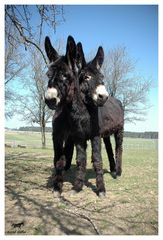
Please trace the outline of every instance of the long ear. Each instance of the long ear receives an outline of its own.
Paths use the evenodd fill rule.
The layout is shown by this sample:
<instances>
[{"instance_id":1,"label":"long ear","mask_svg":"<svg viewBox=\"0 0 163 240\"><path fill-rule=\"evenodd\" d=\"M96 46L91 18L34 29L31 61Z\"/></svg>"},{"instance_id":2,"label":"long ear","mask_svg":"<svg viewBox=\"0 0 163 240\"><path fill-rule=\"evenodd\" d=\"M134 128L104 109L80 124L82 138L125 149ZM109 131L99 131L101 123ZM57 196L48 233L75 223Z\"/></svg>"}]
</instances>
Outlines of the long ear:
<instances>
[{"instance_id":1,"label":"long ear","mask_svg":"<svg viewBox=\"0 0 163 240\"><path fill-rule=\"evenodd\" d=\"M104 52L102 47L100 46L98 49L97 53L95 57L91 62L91 64L92 64L99 70L101 67L103 63L104 59Z\"/></svg>"},{"instance_id":2,"label":"long ear","mask_svg":"<svg viewBox=\"0 0 163 240\"><path fill-rule=\"evenodd\" d=\"M57 52L53 47L51 44L50 38L47 36L46 35L45 42L45 50L48 58L50 62L52 62L56 60L59 56Z\"/></svg>"},{"instance_id":3,"label":"long ear","mask_svg":"<svg viewBox=\"0 0 163 240\"><path fill-rule=\"evenodd\" d=\"M76 44L72 36L68 36L67 41L66 51L66 55L65 56L68 64L70 68L74 70L76 67Z\"/></svg>"},{"instance_id":4,"label":"long ear","mask_svg":"<svg viewBox=\"0 0 163 240\"><path fill-rule=\"evenodd\" d=\"M77 66L79 69L79 70L83 69L86 65L85 57L84 54L81 42L80 41L77 45Z\"/></svg>"}]
</instances>

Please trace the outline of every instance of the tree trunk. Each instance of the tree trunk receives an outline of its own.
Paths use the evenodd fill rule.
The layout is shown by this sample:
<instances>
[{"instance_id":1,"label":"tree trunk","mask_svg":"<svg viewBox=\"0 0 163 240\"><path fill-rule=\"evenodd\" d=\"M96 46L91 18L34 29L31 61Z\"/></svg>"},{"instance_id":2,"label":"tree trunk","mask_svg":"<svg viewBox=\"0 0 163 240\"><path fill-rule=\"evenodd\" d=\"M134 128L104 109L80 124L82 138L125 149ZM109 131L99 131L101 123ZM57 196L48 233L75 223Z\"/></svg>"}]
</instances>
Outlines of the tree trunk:
<instances>
[{"instance_id":1,"label":"tree trunk","mask_svg":"<svg viewBox=\"0 0 163 240\"><path fill-rule=\"evenodd\" d=\"M46 148L46 140L45 131L45 127L43 127L42 132L42 148Z\"/></svg>"},{"instance_id":2,"label":"tree trunk","mask_svg":"<svg viewBox=\"0 0 163 240\"><path fill-rule=\"evenodd\" d=\"M42 144L42 148L46 148L46 142L45 129L45 122L43 118L41 126L41 134Z\"/></svg>"}]
</instances>

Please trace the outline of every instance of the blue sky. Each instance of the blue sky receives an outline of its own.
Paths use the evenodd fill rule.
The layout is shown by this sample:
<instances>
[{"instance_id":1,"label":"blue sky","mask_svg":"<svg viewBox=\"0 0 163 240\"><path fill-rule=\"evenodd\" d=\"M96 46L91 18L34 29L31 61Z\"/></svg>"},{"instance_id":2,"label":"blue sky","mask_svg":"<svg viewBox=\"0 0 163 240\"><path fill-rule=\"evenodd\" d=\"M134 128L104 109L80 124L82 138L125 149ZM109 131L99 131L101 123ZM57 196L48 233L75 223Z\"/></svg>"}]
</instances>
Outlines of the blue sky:
<instances>
[{"instance_id":1,"label":"blue sky","mask_svg":"<svg viewBox=\"0 0 163 240\"><path fill-rule=\"evenodd\" d=\"M110 49L119 45L123 45L127 47L128 52L131 57L138 60L137 65L137 71L146 78L152 77L155 88L152 88L149 95L149 102L151 107L148 111L147 120L143 122L136 122L136 124L125 124L125 130L130 131L158 131L158 10L156 5L64 5L65 22L58 26L55 34L47 29L44 30L44 34L52 36L52 42L60 38L66 40L68 35L71 35L75 38L76 42L81 41L83 45L86 56L91 50L97 49L101 44L106 52ZM6 127L18 127L26 124L20 122L15 118L6 122Z\"/></svg>"}]
</instances>

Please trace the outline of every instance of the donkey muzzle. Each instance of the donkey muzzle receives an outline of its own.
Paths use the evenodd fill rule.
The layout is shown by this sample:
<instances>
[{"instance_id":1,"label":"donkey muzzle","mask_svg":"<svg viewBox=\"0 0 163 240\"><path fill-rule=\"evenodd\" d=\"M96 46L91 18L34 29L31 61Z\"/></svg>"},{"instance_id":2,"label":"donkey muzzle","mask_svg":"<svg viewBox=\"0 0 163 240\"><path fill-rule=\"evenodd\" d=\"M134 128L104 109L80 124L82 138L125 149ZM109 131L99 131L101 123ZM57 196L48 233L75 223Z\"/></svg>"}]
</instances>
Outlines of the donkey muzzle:
<instances>
[{"instance_id":1,"label":"donkey muzzle","mask_svg":"<svg viewBox=\"0 0 163 240\"><path fill-rule=\"evenodd\" d=\"M56 88L48 88L45 94L45 102L50 109L55 110L58 105L60 101L60 98L58 96L58 92Z\"/></svg>"},{"instance_id":2,"label":"donkey muzzle","mask_svg":"<svg viewBox=\"0 0 163 240\"><path fill-rule=\"evenodd\" d=\"M103 106L104 104L107 100L109 95L104 85L102 84L101 84L97 86L95 91L93 95L93 99L97 106Z\"/></svg>"}]
</instances>

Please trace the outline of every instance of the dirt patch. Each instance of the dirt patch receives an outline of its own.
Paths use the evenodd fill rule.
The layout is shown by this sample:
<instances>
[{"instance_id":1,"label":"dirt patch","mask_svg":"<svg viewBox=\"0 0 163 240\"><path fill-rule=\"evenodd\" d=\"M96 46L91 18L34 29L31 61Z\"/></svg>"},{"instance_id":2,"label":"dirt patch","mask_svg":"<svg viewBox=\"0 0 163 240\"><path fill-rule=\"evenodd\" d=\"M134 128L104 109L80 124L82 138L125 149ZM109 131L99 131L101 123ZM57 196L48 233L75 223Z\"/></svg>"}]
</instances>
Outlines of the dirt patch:
<instances>
[{"instance_id":1,"label":"dirt patch","mask_svg":"<svg viewBox=\"0 0 163 240\"><path fill-rule=\"evenodd\" d=\"M109 173L106 170L104 176L107 192L106 197L101 199L95 194L95 182L94 173L90 165L88 165L86 186L84 186L83 191L77 194L72 194L72 188L75 175L75 165L66 173L62 196L54 195L52 191L52 170L51 155L39 152L40 158L38 158L38 152L27 153L27 149L21 149L22 152L14 152L14 149L7 149L6 158L6 177L5 210L5 231L6 235L13 235L17 234L22 235L92 235L154 235L158 234L157 178L156 169L150 168L152 179L148 178L148 176L144 176L142 171L146 172L148 166L139 169L141 178L137 177L137 173L126 165L123 176L117 179L112 179Z\"/></svg>"}]
</instances>

